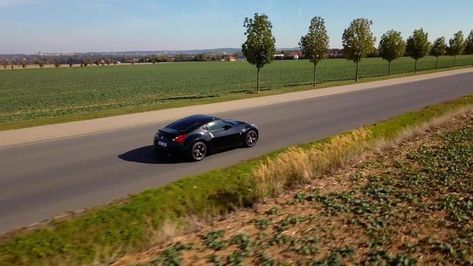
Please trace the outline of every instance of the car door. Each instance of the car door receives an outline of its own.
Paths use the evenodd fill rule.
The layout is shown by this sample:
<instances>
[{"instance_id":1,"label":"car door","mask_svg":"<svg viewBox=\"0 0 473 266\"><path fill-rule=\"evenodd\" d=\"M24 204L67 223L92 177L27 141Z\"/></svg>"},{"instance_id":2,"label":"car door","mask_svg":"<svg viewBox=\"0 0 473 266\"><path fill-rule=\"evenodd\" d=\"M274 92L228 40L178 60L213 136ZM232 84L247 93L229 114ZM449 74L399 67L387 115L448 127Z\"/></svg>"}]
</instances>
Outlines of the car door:
<instances>
[{"instance_id":1,"label":"car door","mask_svg":"<svg viewBox=\"0 0 473 266\"><path fill-rule=\"evenodd\" d=\"M211 122L207 125L208 131L212 138L211 143L212 143L212 147L219 150L228 147L232 145L230 138L231 138L231 132L225 128L226 123L219 119Z\"/></svg>"},{"instance_id":2,"label":"car door","mask_svg":"<svg viewBox=\"0 0 473 266\"><path fill-rule=\"evenodd\" d=\"M226 126L226 128L224 125L224 128L228 137L226 139L228 145L234 147L243 145L243 138L241 134L242 132L242 126L232 122L223 120L223 121Z\"/></svg>"}]
</instances>

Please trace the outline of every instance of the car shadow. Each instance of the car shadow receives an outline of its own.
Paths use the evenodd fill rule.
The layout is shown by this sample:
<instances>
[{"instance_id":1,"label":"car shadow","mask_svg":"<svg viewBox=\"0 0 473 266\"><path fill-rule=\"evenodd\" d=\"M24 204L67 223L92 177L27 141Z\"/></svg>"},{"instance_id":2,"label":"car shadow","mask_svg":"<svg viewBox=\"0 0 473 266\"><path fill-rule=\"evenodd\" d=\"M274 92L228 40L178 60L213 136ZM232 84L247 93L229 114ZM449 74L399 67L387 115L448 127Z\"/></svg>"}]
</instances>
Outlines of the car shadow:
<instances>
[{"instance_id":1,"label":"car shadow","mask_svg":"<svg viewBox=\"0 0 473 266\"><path fill-rule=\"evenodd\" d=\"M131 162L141 163L148 164L171 164L182 163L187 162L181 158L174 156L170 156L163 154L157 153L152 145L148 145L134 149L119 155L118 157L123 160Z\"/></svg>"}]
</instances>

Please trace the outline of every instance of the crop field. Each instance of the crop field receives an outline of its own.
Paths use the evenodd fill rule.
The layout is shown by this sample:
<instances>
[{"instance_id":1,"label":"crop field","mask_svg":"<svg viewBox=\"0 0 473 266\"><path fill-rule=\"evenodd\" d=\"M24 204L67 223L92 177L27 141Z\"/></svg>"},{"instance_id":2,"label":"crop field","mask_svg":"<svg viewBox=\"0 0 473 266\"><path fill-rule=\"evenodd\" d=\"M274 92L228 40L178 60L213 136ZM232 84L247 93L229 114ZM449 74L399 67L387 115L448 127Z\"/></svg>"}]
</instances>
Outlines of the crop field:
<instances>
[{"instance_id":1,"label":"crop field","mask_svg":"<svg viewBox=\"0 0 473 266\"><path fill-rule=\"evenodd\" d=\"M153 248L140 254L123 258L118 265L293 265L471 265L473 261L473 159L473 113L470 111L409 139L395 147L369 155L361 162L315 180L309 185L264 202L253 209L239 211L221 220L207 225L198 232L176 237L168 243Z\"/></svg>"},{"instance_id":2,"label":"crop field","mask_svg":"<svg viewBox=\"0 0 473 266\"><path fill-rule=\"evenodd\" d=\"M224 96L243 95L247 92L254 90L256 69L246 62L193 62L191 63L167 63L151 65L117 66L77 68L42 69L4 70L0 71L0 126L20 121L31 121L35 119L54 119L72 115L97 113L130 108L129 112L138 111L145 107L158 108L164 104L172 105L198 99L207 99ZM295 86L302 86L310 84L312 79L312 66L306 59L296 61L276 61L262 70L262 80L263 90L273 90ZM318 67L318 82L325 83L332 81L349 80L354 79L354 64L344 59L323 60ZM371 58L363 61L361 65L361 78L387 75L387 63L379 58ZM392 63L392 74L413 72L414 62L411 58L402 58ZM419 70L432 69L435 65L435 57L426 57L418 62ZM457 66L472 65L473 56L458 56ZM444 68L452 66L454 58L446 56L440 59L439 67Z\"/></svg>"}]
</instances>

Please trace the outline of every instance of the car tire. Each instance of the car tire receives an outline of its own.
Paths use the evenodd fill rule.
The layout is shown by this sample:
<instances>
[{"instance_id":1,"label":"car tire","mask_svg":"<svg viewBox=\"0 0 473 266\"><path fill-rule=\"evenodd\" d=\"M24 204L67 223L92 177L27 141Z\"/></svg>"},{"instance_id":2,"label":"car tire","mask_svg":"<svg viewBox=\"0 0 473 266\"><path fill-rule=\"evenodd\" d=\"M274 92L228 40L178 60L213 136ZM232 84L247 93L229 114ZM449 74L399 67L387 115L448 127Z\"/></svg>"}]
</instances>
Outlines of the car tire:
<instances>
[{"instance_id":1,"label":"car tire","mask_svg":"<svg viewBox=\"0 0 473 266\"><path fill-rule=\"evenodd\" d=\"M244 142L244 146L247 147L252 147L256 145L259 136L257 131L253 129L252 129L248 131L247 131L245 135Z\"/></svg>"},{"instance_id":2,"label":"car tire","mask_svg":"<svg viewBox=\"0 0 473 266\"><path fill-rule=\"evenodd\" d=\"M206 144L204 142L198 141L191 146L191 148L189 154L190 159L193 161L200 161L206 157L208 149Z\"/></svg>"}]
</instances>

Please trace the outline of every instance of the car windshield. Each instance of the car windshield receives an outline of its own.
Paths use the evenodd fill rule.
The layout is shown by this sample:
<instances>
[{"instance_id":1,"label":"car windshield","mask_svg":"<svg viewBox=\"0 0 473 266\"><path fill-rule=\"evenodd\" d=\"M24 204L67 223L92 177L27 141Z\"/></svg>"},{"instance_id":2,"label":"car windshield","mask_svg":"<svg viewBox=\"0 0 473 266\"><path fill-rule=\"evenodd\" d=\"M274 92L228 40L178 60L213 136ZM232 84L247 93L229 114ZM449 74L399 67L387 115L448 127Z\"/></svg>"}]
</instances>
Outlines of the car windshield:
<instances>
[{"instance_id":1,"label":"car windshield","mask_svg":"<svg viewBox=\"0 0 473 266\"><path fill-rule=\"evenodd\" d=\"M223 120L225 124L227 124L238 125L237 121L229 119L225 119L227 120Z\"/></svg>"}]
</instances>

